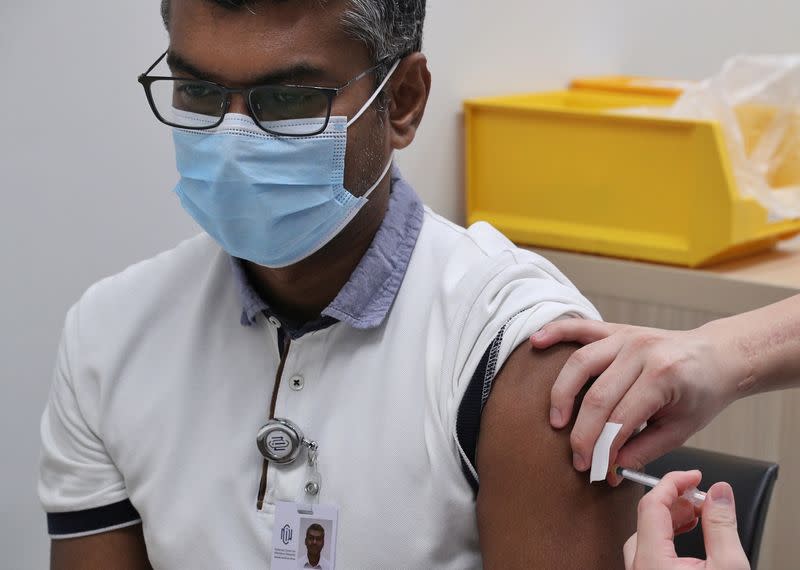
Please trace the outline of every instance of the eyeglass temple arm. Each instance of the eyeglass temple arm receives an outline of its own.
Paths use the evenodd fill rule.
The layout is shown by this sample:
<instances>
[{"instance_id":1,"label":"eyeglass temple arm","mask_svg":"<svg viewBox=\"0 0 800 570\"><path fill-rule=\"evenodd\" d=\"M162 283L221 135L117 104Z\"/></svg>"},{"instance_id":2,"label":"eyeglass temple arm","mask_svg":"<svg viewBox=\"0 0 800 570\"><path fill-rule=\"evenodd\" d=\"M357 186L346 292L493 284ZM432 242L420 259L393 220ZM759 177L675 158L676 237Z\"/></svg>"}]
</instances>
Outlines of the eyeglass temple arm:
<instances>
[{"instance_id":1,"label":"eyeglass temple arm","mask_svg":"<svg viewBox=\"0 0 800 570\"><path fill-rule=\"evenodd\" d=\"M168 54L169 50L167 50L145 71L141 76L140 74L140 78L143 77L147 76Z\"/></svg>"},{"instance_id":2,"label":"eyeglass temple arm","mask_svg":"<svg viewBox=\"0 0 800 570\"><path fill-rule=\"evenodd\" d=\"M343 85L337 88L336 91L339 92L347 88L353 84L359 81L370 74L374 72L382 66L386 65L390 60L390 58L385 58L372 67L366 70L349 81Z\"/></svg>"}]
</instances>

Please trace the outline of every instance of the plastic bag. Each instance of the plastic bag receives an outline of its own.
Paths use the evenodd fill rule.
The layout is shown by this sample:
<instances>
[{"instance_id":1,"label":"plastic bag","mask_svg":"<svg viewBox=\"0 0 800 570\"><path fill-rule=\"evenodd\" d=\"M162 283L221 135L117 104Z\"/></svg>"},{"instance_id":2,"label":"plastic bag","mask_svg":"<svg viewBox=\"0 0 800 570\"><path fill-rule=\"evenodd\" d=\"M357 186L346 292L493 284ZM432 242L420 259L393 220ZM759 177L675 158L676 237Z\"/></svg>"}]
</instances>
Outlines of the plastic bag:
<instances>
[{"instance_id":1,"label":"plastic bag","mask_svg":"<svg viewBox=\"0 0 800 570\"><path fill-rule=\"evenodd\" d=\"M611 113L717 121L722 126L737 184L741 192L758 200L768 210L770 221L800 217L800 55L774 55L752 56L744 55L729 60L718 75L704 81L690 85L672 107L642 107L612 110Z\"/></svg>"},{"instance_id":2,"label":"plastic bag","mask_svg":"<svg viewBox=\"0 0 800 570\"><path fill-rule=\"evenodd\" d=\"M771 219L800 218L800 55L770 56L738 56L728 61L718 75L688 88L669 111L669 116L680 118L706 119L718 121L723 128L738 185L743 194L756 198L767 208Z\"/></svg>"}]
</instances>

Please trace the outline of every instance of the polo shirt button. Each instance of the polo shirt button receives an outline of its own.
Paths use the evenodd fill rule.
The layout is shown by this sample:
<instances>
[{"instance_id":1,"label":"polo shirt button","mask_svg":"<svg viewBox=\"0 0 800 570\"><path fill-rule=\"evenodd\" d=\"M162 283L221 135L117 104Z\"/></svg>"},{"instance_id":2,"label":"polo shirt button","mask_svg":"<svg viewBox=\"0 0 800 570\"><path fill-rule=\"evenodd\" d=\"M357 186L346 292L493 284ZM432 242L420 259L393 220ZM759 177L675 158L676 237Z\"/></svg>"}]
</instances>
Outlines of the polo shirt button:
<instances>
[{"instance_id":1,"label":"polo shirt button","mask_svg":"<svg viewBox=\"0 0 800 570\"><path fill-rule=\"evenodd\" d=\"M281 324L279 320L273 316L270 316L268 319L269 323L273 325L273 326L277 328L281 328Z\"/></svg>"},{"instance_id":2,"label":"polo shirt button","mask_svg":"<svg viewBox=\"0 0 800 570\"><path fill-rule=\"evenodd\" d=\"M301 391L304 387L304 377L301 375L296 375L290 378L290 387L295 391Z\"/></svg>"}]
</instances>

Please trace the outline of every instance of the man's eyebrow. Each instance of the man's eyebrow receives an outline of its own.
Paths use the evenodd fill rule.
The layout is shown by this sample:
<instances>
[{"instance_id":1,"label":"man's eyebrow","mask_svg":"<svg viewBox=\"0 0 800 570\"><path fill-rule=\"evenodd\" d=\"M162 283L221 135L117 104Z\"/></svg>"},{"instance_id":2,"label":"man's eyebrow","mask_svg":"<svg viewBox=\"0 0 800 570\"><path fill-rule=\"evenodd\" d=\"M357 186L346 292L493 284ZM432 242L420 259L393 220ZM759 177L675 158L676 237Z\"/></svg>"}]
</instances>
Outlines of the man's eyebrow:
<instances>
[{"instance_id":1,"label":"man's eyebrow","mask_svg":"<svg viewBox=\"0 0 800 570\"><path fill-rule=\"evenodd\" d=\"M306 62L299 62L290 66L257 76L247 82L252 85L297 83L303 81L329 82L330 78L325 71ZM200 69L175 52L170 51L166 59L168 66L174 71L186 73L200 79L222 84L217 77Z\"/></svg>"}]
</instances>

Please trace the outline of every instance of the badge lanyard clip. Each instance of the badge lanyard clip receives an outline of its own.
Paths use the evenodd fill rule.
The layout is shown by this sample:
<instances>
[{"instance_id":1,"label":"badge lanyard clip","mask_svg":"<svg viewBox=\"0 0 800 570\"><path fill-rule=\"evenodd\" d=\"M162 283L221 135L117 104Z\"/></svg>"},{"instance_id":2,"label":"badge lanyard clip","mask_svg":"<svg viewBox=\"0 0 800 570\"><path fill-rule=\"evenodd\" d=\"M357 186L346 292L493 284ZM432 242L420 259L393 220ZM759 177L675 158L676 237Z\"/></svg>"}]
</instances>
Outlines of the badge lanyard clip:
<instances>
[{"instance_id":1,"label":"badge lanyard clip","mask_svg":"<svg viewBox=\"0 0 800 570\"><path fill-rule=\"evenodd\" d=\"M322 481L318 465L318 442L305 440L302 442L308 447L307 473L303 487L303 499L301 502L312 505L318 504Z\"/></svg>"},{"instance_id":2,"label":"badge lanyard clip","mask_svg":"<svg viewBox=\"0 0 800 570\"><path fill-rule=\"evenodd\" d=\"M257 438L257 444L260 452L267 460L278 465L287 465L295 462L304 446L307 450L307 472L302 485L301 496L298 502L313 505L318 503L322 482L318 464L318 453L319 447L318 442L306 439L298 426L289 420L276 418L269 421L259 431Z\"/></svg>"}]
</instances>

